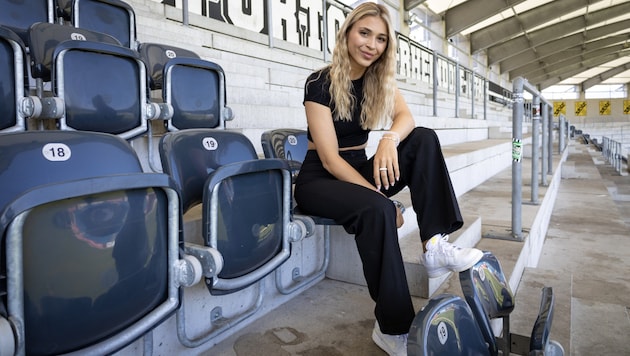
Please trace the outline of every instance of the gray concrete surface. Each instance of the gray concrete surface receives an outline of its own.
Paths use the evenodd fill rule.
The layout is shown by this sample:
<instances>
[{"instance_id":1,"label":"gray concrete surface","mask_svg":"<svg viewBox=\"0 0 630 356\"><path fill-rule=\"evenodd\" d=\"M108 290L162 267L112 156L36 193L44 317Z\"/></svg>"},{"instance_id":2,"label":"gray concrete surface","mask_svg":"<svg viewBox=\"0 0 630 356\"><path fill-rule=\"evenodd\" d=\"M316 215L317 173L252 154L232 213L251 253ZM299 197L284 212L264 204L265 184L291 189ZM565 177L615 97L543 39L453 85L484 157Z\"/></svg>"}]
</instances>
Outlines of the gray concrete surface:
<instances>
[{"instance_id":1,"label":"gray concrete surface","mask_svg":"<svg viewBox=\"0 0 630 356\"><path fill-rule=\"evenodd\" d=\"M551 336L563 345L566 355L630 355L630 276L630 227L628 223L629 203L623 193L611 194L611 192L626 192L630 187L630 179L611 170L592 147L571 140L548 229L546 240L537 266L526 268L516 293L517 308L512 316L512 332L527 333L538 310L540 286L553 286L556 297L554 325ZM216 345L201 355L308 355L385 355L371 340L371 332L374 324L373 305L366 288L361 286L325 279L285 304L255 321L240 332ZM510 173L508 169L460 198L464 216L477 205L475 213L481 215L484 231L510 228L509 201ZM495 252L507 273L511 273L523 247L522 243L487 238L483 238L477 246ZM439 292L461 293L456 276L451 276ZM523 227L526 232L537 206L523 208ZM426 304L427 299L413 297L417 311ZM528 185L527 172L524 169L524 183ZM541 195L546 194L545 187L541 187ZM496 198L503 195L505 199Z\"/></svg>"}]
</instances>

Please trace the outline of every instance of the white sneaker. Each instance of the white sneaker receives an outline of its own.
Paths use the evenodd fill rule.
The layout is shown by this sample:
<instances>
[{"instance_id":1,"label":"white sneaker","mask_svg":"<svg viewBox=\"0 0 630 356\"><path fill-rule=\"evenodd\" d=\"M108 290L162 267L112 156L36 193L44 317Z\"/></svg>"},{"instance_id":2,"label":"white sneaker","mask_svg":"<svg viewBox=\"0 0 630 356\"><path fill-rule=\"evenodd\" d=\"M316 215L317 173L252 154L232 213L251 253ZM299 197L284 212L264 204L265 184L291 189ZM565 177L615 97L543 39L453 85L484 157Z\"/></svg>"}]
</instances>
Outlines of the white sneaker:
<instances>
[{"instance_id":1,"label":"white sneaker","mask_svg":"<svg viewBox=\"0 0 630 356\"><path fill-rule=\"evenodd\" d=\"M425 267L430 278L436 278L450 271L457 272L461 272L470 268L483 257L483 252L475 248L460 248L448 242L448 235L436 235L426 242L426 247L427 251L420 255L420 261Z\"/></svg>"},{"instance_id":2,"label":"white sneaker","mask_svg":"<svg viewBox=\"0 0 630 356\"><path fill-rule=\"evenodd\" d=\"M374 328L372 335L372 338L375 343L390 356L407 356L407 342L408 334L396 335L383 334L380 329L378 322L376 322Z\"/></svg>"}]
</instances>

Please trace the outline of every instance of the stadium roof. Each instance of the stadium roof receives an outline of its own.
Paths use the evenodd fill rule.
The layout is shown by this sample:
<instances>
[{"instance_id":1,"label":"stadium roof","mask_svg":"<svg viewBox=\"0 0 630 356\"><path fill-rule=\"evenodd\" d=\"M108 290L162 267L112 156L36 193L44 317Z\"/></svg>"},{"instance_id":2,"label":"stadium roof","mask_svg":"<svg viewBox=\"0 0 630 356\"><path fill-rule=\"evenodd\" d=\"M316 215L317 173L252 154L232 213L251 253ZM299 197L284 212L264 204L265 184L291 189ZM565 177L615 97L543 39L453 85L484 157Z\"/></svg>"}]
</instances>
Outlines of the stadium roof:
<instances>
[{"instance_id":1,"label":"stadium roof","mask_svg":"<svg viewBox=\"0 0 630 356\"><path fill-rule=\"evenodd\" d=\"M520 76L542 89L559 84L580 85L583 91L597 84L630 84L630 0L450 0L404 0L405 10L409 11L421 6L444 18L447 39L459 34L469 38L471 54L485 50L489 65L499 67L501 74L509 74L510 80Z\"/></svg>"}]
</instances>

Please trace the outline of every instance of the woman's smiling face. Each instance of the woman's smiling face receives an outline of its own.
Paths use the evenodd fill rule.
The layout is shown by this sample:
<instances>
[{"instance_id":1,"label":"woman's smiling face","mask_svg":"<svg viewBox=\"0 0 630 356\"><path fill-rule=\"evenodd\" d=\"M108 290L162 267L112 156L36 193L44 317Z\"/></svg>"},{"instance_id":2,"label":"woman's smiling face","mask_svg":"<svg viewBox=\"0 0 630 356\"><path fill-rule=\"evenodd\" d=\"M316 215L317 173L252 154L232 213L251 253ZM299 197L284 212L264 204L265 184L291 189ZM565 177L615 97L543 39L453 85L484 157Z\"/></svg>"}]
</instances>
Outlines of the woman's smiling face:
<instances>
[{"instance_id":1,"label":"woman's smiling face","mask_svg":"<svg viewBox=\"0 0 630 356\"><path fill-rule=\"evenodd\" d=\"M366 16L353 24L347 36L347 43L351 66L351 79L358 79L363 75L366 69L380 57L387 47L388 41L388 32L387 25L384 20L377 16Z\"/></svg>"}]
</instances>

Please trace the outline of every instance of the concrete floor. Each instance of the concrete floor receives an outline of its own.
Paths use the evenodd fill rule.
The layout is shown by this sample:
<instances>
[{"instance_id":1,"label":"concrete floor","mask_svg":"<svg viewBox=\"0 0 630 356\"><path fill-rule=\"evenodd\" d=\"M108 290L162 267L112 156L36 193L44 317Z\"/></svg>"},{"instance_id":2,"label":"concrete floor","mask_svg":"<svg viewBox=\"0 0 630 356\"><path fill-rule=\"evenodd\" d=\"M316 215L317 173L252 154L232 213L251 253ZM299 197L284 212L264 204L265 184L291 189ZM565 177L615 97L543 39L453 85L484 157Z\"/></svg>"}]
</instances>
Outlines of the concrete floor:
<instances>
[{"instance_id":1,"label":"concrete floor","mask_svg":"<svg viewBox=\"0 0 630 356\"><path fill-rule=\"evenodd\" d=\"M512 314L513 331L528 330L538 308L536 291L532 297L527 290L536 290L543 285L552 285L557 299L552 337L562 343L566 355L630 355L630 230L630 194L630 177L620 175L612 170L592 147L571 140L567 159L563 166L562 177L541 257L536 268L527 268L517 291L517 309L520 304L527 305ZM325 279L292 300L255 321L241 331L218 344L201 355L307 355L385 355L371 340L371 333L374 323L373 304L365 287ZM508 171L477 188L478 199L482 199L484 189L508 189L509 185L497 183L510 177ZM483 238L480 244L483 249L499 249L506 244L514 246L515 242ZM489 224L485 230L507 225L499 219L496 213L481 218ZM509 254L496 254L504 267L513 263ZM457 289L457 282L452 279L443 286L448 291ZM413 298L417 311L426 303L427 299ZM461 205L463 211L470 201Z\"/></svg>"}]
</instances>

